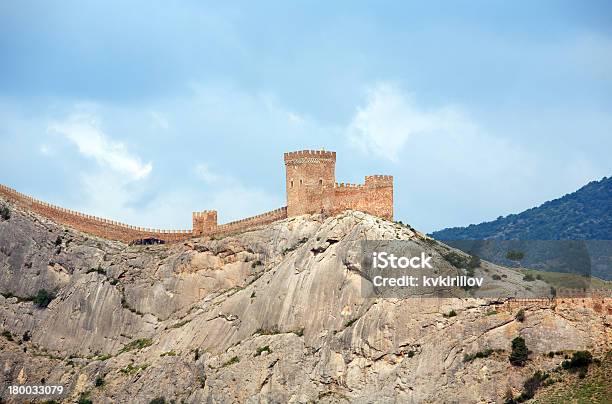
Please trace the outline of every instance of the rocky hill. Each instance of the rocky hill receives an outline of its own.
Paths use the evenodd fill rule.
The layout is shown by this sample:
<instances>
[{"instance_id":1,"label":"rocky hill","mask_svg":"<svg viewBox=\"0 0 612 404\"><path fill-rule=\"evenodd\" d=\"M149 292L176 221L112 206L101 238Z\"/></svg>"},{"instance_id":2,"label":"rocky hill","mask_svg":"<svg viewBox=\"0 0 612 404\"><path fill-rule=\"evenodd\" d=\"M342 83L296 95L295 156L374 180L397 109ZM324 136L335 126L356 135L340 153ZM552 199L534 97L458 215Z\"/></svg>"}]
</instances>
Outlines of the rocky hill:
<instances>
[{"instance_id":1,"label":"rocky hill","mask_svg":"<svg viewBox=\"0 0 612 404\"><path fill-rule=\"evenodd\" d=\"M461 227L449 228L433 232L431 236L439 240L457 240L464 239L481 240L485 239L526 240L612 240L612 177L592 182L572 193L517 214L500 217L493 221Z\"/></svg>"},{"instance_id":2,"label":"rocky hill","mask_svg":"<svg viewBox=\"0 0 612 404\"><path fill-rule=\"evenodd\" d=\"M0 220L0 398L7 403L24 401L9 394L9 385L65 385L65 396L47 398L65 402L148 403L155 399L182 402L502 402L509 393L516 396L525 392L525 382L538 370L555 370L572 351L589 350L598 359L611 349L612 304L609 299L558 300L555 305L535 301L526 305L523 317L516 315L520 307L498 301L468 297L449 299L425 298L390 299L363 297L361 288L362 274L354 246L362 240L404 240L432 255L434 263L445 271L461 271L445 258L450 249L409 228L354 211L333 217L303 216L280 221L259 229L217 239L200 238L176 245L131 246L86 235L56 224L10 204L8 218ZM475 272L490 280L503 277L508 287L523 291L545 285L541 280L525 285L520 272L482 262ZM512 366L508 359L514 337L523 337L530 352L526 366Z\"/></svg>"}]
</instances>

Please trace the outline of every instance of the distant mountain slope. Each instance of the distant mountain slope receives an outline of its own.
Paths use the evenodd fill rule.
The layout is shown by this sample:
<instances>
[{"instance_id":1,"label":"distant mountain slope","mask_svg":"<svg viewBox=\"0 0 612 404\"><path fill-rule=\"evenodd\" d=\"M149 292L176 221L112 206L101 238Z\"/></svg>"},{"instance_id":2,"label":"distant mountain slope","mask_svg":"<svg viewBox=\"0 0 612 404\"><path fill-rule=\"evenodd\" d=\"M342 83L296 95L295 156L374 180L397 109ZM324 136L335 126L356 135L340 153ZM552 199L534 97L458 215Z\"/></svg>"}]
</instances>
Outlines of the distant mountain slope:
<instances>
[{"instance_id":1,"label":"distant mountain slope","mask_svg":"<svg viewBox=\"0 0 612 404\"><path fill-rule=\"evenodd\" d=\"M612 240L612 177L604 179L591 182L575 192L520 213L501 217L493 221L465 227L448 228L429 234L437 240L482 239L501 239L510 240L514 239L531 240Z\"/></svg>"}]
</instances>

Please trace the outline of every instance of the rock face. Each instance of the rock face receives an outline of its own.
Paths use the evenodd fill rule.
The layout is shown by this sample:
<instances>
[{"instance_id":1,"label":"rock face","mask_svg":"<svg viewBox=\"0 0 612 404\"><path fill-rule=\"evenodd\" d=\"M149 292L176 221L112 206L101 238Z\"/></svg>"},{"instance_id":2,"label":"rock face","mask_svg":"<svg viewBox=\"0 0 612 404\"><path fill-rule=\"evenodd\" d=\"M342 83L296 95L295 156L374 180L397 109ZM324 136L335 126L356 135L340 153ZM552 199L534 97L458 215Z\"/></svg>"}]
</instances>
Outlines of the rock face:
<instances>
[{"instance_id":1,"label":"rock face","mask_svg":"<svg viewBox=\"0 0 612 404\"><path fill-rule=\"evenodd\" d=\"M588 349L596 354L611 349L612 305L608 299L586 306L571 303L527 306L524 322L515 320L516 309L490 300L471 298L440 299L426 298L393 299L367 298L362 296L360 263L354 246L361 240L406 240L431 254L437 266L456 271L441 255L446 246L432 242L413 229L357 212L347 212L334 217L302 216L281 221L260 229L218 239L196 239L176 245L130 246L85 235L11 206L11 218L0 223L0 324L4 337L0 337L0 390L5 402L21 401L7 394L7 386L17 384L62 384L67 391L60 399L70 402L85 394L95 402L126 402L147 403L158 397L190 403L211 402L501 402L509 388L518 394L525 379L537 369L549 369L559 364L563 356L542 356L547 352ZM524 336L532 357L525 368L513 368L507 360L512 338ZM479 271L486 276L502 272L513 286L521 289L519 272L485 263ZM55 294L47 308L38 308L31 298L43 289ZM495 351L489 356L465 362L463 356L489 348Z\"/></svg>"}]
</instances>

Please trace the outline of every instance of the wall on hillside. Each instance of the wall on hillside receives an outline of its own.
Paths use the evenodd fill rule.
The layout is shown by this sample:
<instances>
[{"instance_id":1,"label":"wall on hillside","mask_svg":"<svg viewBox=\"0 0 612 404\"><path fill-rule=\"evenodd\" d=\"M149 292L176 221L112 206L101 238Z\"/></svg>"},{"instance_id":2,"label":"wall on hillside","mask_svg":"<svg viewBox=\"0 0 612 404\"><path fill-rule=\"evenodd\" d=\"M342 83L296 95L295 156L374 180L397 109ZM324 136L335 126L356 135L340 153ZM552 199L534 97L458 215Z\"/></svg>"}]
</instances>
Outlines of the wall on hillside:
<instances>
[{"instance_id":1,"label":"wall on hillside","mask_svg":"<svg viewBox=\"0 0 612 404\"><path fill-rule=\"evenodd\" d=\"M217 225L217 211L193 212L194 230L168 230L152 229L137 227L106 219L84 214L47 203L18 192L13 189L0 184L0 195L12 203L23 207L50 219L59 224L71 227L80 231L107 239L130 243L137 240L153 238L170 242L176 242L186 240L195 236L221 235L240 232L287 218L287 208L283 207L275 210L251 217L221 225Z\"/></svg>"},{"instance_id":2,"label":"wall on hillside","mask_svg":"<svg viewBox=\"0 0 612 404\"><path fill-rule=\"evenodd\" d=\"M135 240L149 238L155 238L169 242L180 241L192 237L192 230L164 230L143 228L129 225L110 220L89 215L56 206L36 199L18 192L13 189L0 184L0 195L9 201L50 219L61 225L65 225L90 234L108 239L129 243Z\"/></svg>"},{"instance_id":3,"label":"wall on hillside","mask_svg":"<svg viewBox=\"0 0 612 404\"><path fill-rule=\"evenodd\" d=\"M393 220L393 176L366 176L364 184L335 184L334 191L334 200L333 209L331 213L335 215L345 210L356 210L364 212L389 220Z\"/></svg>"},{"instance_id":4,"label":"wall on hillside","mask_svg":"<svg viewBox=\"0 0 612 404\"><path fill-rule=\"evenodd\" d=\"M278 209L271 211L262 214L217 226L216 229L212 229L211 235L230 234L240 232L257 227L269 224L279 220L287 219L287 207L283 207Z\"/></svg>"},{"instance_id":5,"label":"wall on hillside","mask_svg":"<svg viewBox=\"0 0 612 404\"><path fill-rule=\"evenodd\" d=\"M48 218L56 222L96 236L128 243L138 240L151 238L172 242L181 241L194 237L227 234L240 232L290 217L305 214L320 214L335 215L346 210L355 210L365 212L389 220L393 220L393 176L365 176L365 184L339 184L335 182L335 171L336 153L320 150L304 150L285 153L287 206L279 209L248 218L220 225L217 224L217 211L211 210L193 213L192 217L193 225L192 230L165 230L141 228L77 212L46 203L20 193L8 187L0 185L0 195L12 202Z\"/></svg>"}]
</instances>

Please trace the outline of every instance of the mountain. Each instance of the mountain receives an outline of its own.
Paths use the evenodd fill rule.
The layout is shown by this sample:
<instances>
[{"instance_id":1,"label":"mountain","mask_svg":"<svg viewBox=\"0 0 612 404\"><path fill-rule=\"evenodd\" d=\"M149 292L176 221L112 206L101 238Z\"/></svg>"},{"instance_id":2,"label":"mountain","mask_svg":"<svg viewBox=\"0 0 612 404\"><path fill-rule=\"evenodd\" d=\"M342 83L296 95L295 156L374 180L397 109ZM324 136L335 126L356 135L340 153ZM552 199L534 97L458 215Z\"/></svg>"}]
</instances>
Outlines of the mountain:
<instances>
[{"instance_id":1,"label":"mountain","mask_svg":"<svg viewBox=\"0 0 612 404\"><path fill-rule=\"evenodd\" d=\"M565 352L588 350L598 359L610 348L606 316L612 309L610 299L557 299L554 305L530 302L519 317L520 302L473 298L464 289L460 298L428 298L422 295L402 299L371 297L363 270L359 247L364 240L399 241L427 255L438 272L459 275L468 257L405 226L355 211L329 217L319 215L294 217L237 234L162 245L129 245L96 237L57 224L24 209L7 203L7 211L0 223L0 402L15 403L26 400L10 394L9 385L62 385L63 394L38 398L58 402L134 403L167 402L325 402L503 402L508 395L528 394L526 383L537 368L547 372L559 366ZM550 288L543 280L526 280L521 272L482 261L469 268L489 285L504 285L514 292ZM517 335L526 341L521 360L529 359L528 366L513 366L508 359ZM556 388L576 375L562 370L555 373Z\"/></svg>"},{"instance_id":2,"label":"mountain","mask_svg":"<svg viewBox=\"0 0 612 404\"><path fill-rule=\"evenodd\" d=\"M513 251L518 251L525 257L520 261L521 266L544 271L571 273L579 274L587 277L592 275L607 280L612 280L612 177L608 178L604 177L601 181L592 181L577 191L518 214L513 214L480 224L441 230L431 234L435 239L442 240L454 247L501 265L512 266L513 262L506 255Z\"/></svg>"},{"instance_id":3,"label":"mountain","mask_svg":"<svg viewBox=\"0 0 612 404\"><path fill-rule=\"evenodd\" d=\"M512 214L505 217L500 217L493 221L470 225L466 227L448 228L431 233L432 237L439 240L457 240L466 239L481 240L485 239L526 240L612 240L612 177L604 179L591 182L578 190L572 193L517 214Z\"/></svg>"}]
</instances>

